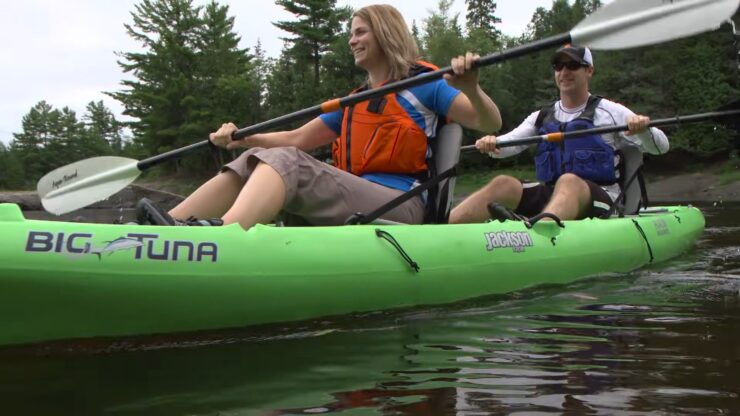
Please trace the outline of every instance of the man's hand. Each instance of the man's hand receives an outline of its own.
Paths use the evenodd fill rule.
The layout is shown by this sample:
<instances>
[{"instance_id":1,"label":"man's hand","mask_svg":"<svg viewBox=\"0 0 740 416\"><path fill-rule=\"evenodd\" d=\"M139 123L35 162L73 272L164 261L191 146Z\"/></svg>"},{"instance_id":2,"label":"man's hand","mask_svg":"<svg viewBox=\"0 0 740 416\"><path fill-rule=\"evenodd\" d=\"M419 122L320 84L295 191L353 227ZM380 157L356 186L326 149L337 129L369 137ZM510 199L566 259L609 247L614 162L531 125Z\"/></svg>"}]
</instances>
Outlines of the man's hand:
<instances>
[{"instance_id":1,"label":"man's hand","mask_svg":"<svg viewBox=\"0 0 740 416\"><path fill-rule=\"evenodd\" d=\"M476 141L475 145L476 149L483 153L489 153L499 154L501 150L496 147L496 135L489 135L481 138Z\"/></svg>"},{"instance_id":2,"label":"man's hand","mask_svg":"<svg viewBox=\"0 0 740 416\"><path fill-rule=\"evenodd\" d=\"M650 119L649 117L641 115L634 115L629 117L627 121L627 125L630 130L625 134L629 135L638 134L643 132L647 130Z\"/></svg>"}]
</instances>

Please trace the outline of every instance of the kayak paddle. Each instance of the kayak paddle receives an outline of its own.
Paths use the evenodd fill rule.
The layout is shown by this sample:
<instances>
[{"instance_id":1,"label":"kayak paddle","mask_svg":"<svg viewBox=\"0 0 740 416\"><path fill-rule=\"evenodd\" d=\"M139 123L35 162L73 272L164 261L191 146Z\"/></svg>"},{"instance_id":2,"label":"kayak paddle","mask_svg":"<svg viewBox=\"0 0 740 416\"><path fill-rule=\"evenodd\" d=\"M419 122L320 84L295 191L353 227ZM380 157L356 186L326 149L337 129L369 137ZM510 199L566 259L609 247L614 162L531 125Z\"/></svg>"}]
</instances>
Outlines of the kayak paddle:
<instances>
[{"instance_id":1,"label":"kayak paddle","mask_svg":"<svg viewBox=\"0 0 740 416\"><path fill-rule=\"evenodd\" d=\"M689 36L718 28L720 24L730 18L738 8L739 0L616 0L591 14L568 33L557 35L479 58L474 65L481 67L565 44L572 43L597 49L622 49L658 43ZM86 206L116 193L135 180L142 171L163 162L178 158L194 150L210 145L208 139L140 161L121 157L98 157L86 159L58 168L42 177L37 184L37 190L43 206L48 212L60 215ZM311 118L387 94L427 83L442 78L444 74L453 73L450 66L438 70L384 85L375 89L333 100L237 130L231 137L236 140L300 120Z\"/></svg>"},{"instance_id":2,"label":"kayak paddle","mask_svg":"<svg viewBox=\"0 0 740 416\"><path fill-rule=\"evenodd\" d=\"M588 129L565 132L557 132L515 139L496 144L498 148L535 144L542 142L559 142L565 139L584 136L625 131L629 130L627 124L617 125L605 126ZM648 123L648 127L654 127L704 121L706 120L727 118L727 119L740 117L740 109L719 111L696 114L676 116L668 118L652 120ZM467 151L476 150L475 144L460 147L462 151Z\"/></svg>"}]
</instances>

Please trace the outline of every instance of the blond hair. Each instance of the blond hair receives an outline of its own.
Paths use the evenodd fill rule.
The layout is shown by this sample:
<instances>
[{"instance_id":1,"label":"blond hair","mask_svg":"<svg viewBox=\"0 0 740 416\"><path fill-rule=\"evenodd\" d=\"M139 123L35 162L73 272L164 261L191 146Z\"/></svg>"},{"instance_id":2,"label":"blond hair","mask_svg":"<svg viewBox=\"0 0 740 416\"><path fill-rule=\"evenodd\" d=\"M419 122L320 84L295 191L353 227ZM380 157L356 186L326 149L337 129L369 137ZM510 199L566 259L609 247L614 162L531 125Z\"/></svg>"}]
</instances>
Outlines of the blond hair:
<instances>
[{"instance_id":1,"label":"blond hair","mask_svg":"<svg viewBox=\"0 0 740 416\"><path fill-rule=\"evenodd\" d=\"M411 67L417 60L419 56L419 49L403 17L397 9L390 5L380 4L363 7L355 12L352 17L359 17L369 25L387 59L390 66L389 78L397 80L407 76Z\"/></svg>"}]
</instances>

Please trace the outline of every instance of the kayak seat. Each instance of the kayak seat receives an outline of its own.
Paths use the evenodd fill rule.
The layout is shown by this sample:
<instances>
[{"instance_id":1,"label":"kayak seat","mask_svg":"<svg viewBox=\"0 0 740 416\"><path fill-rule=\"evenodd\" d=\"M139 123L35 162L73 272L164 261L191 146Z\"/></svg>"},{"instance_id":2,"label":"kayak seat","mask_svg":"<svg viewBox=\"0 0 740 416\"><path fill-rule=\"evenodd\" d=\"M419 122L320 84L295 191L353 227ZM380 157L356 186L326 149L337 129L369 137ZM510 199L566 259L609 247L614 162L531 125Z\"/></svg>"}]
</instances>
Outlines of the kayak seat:
<instances>
[{"instance_id":1,"label":"kayak seat","mask_svg":"<svg viewBox=\"0 0 740 416\"><path fill-rule=\"evenodd\" d=\"M426 161L430 172L430 180L457 165L459 159L463 136L463 129L458 123L446 123L437 130L436 136L429 141L431 157ZM454 174L440 181L428 190L424 223L447 223L454 195L455 179ZM377 218L369 223L379 225L396 225L400 223L381 218Z\"/></svg>"},{"instance_id":2,"label":"kayak seat","mask_svg":"<svg viewBox=\"0 0 740 416\"><path fill-rule=\"evenodd\" d=\"M454 167L458 164L463 136L462 127L456 123L446 123L437 129L437 135L429 140L429 150L427 164L429 170L428 177L423 183L422 187L414 189L410 192L419 192L427 188L427 194L424 218L424 223L447 223L454 195L455 177ZM356 213L352 215L345 221L345 225L350 225L360 223L369 216L371 220L366 223L382 225L394 225L402 223L383 219L382 215L396 205L392 203L387 203L367 215L363 213ZM414 196L404 194L408 197Z\"/></svg>"},{"instance_id":3,"label":"kayak seat","mask_svg":"<svg viewBox=\"0 0 740 416\"><path fill-rule=\"evenodd\" d=\"M456 166L459 161L463 135L463 129L459 123L446 123L437 131L437 135L430 141L431 159L428 163L432 177L442 173ZM447 223L453 200L456 179L454 175L441 181L429 190L425 223Z\"/></svg>"},{"instance_id":4,"label":"kayak seat","mask_svg":"<svg viewBox=\"0 0 740 416\"><path fill-rule=\"evenodd\" d=\"M637 146L627 143L623 143L617 146L617 154L621 157L618 168L619 172L619 183L621 191L614 204L613 209L609 211L614 215L621 217L625 215L634 215L642 208L647 208L648 201L644 179L642 174L643 158L643 153Z\"/></svg>"}]
</instances>

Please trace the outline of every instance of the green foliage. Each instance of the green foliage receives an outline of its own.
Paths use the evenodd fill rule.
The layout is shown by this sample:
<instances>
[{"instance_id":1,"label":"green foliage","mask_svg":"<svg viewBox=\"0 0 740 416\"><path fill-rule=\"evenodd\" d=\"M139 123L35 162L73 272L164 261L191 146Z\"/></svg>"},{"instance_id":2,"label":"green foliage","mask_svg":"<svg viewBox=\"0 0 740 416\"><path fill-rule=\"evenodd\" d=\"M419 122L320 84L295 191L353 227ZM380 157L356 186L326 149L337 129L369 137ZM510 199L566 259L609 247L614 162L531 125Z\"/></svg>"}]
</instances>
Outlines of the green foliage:
<instances>
[{"instance_id":1,"label":"green foliage","mask_svg":"<svg viewBox=\"0 0 740 416\"><path fill-rule=\"evenodd\" d=\"M274 23L290 33L278 58L267 57L258 40L252 51L241 47L229 9L215 1L195 7L192 0L142 0L134 8L126 32L141 45L135 52L118 52L120 66L127 74L119 91L107 93L122 103L130 122L119 122L101 101L90 102L80 120L70 108L56 109L44 101L37 103L22 119L22 128L9 146L0 146L0 188L33 187L38 179L51 169L86 157L115 154L141 159L198 141L228 120L243 126L278 117L347 94L365 81L366 73L355 65L348 44L351 7L336 7L336 0L278 0L278 4L296 16L294 20ZM682 40L630 50L594 52L596 71L591 83L591 92L624 103L636 112L656 118L709 111L740 96L740 80L737 45L727 25L720 30ZM421 49L423 59L447 67L452 57L470 50L484 55L568 31L600 5L600 0L554 0L550 8L537 8L525 33L518 38L505 37L498 32L495 0L467 0L467 23L463 32L458 15L450 14L451 0L438 0L436 7L418 27L415 21L410 28ZM480 71L480 85L495 100L503 116L503 133L513 129L531 112L558 98L549 61L553 51L542 51L485 68ZM706 123L666 128L673 152L682 152L699 161L734 154L740 150L739 134L718 124ZM226 153L214 154L203 152L163 166L157 174L166 177L178 170L194 178L213 173ZM463 171L511 169L531 165L531 155L526 151L517 157L493 161L485 156L466 154L461 159ZM471 143L482 135L478 132L466 131L466 143ZM132 140L124 139L124 129L130 129Z\"/></svg>"},{"instance_id":2,"label":"green foliage","mask_svg":"<svg viewBox=\"0 0 740 416\"><path fill-rule=\"evenodd\" d=\"M502 33L494 26L502 21L495 14L497 5L495 0L465 0L467 8L466 21L466 25L469 33L478 32L482 35L487 37L493 42L497 42Z\"/></svg>"},{"instance_id":3,"label":"green foliage","mask_svg":"<svg viewBox=\"0 0 740 416\"><path fill-rule=\"evenodd\" d=\"M22 132L14 134L14 139L3 158L8 165L3 165L5 170L2 184L6 187L14 187L33 186L39 178L51 170L83 158L116 153L117 151L107 139L122 137L122 126L101 102L87 104L87 111L83 116L84 123L77 120L76 113L67 107L56 109L46 102L41 100L22 118Z\"/></svg>"},{"instance_id":4,"label":"green foliage","mask_svg":"<svg viewBox=\"0 0 740 416\"><path fill-rule=\"evenodd\" d=\"M459 15L450 16L450 8L452 4L452 0L438 0L438 10L432 11L430 16L424 20L423 29L422 48L427 61L439 66L448 66L452 58L465 53L465 44L462 33L462 30L458 22Z\"/></svg>"},{"instance_id":5,"label":"green foliage","mask_svg":"<svg viewBox=\"0 0 740 416\"><path fill-rule=\"evenodd\" d=\"M9 149L0 141L0 189L7 190L13 190L22 189L25 184L24 176L25 172L22 164L18 157L18 154Z\"/></svg>"},{"instance_id":6,"label":"green foliage","mask_svg":"<svg viewBox=\"0 0 740 416\"><path fill-rule=\"evenodd\" d=\"M319 95L320 100L324 100L336 97L344 96L365 82L367 77L366 72L354 64L354 58L352 54L347 40L350 38L349 30L349 26L342 32L333 42L322 60L323 76L323 80Z\"/></svg>"},{"instance_id":7,"label":"green foliage","mask_svg":"<svg viewBox=\"0 0 740 416\"><path fill-rule=\"evenodd\" d=\"M273 23L276 27L294 35L293 37L285 38L286 42L292 45L291 51L298 62L310 64L313 75L312 83L315 91L320 87L320 67L321 59L341 30L342 23L348 19L347 9L336 9L336 0L276 0L275 4L281 6L287 11L297 16L299 20L293 21L280 21Z\"/></svg>"},{"instance_id":8,"label":"green foliage","mask_svg":"<svg viewBox=\"0 0 740 416\"><path fill-rule=\"evenodd\" d=\"M456 180L455 191L456 196L463 197L471 194L485 185L494 177L498 175L507 175L527 180L536 180L534 168L526 165L519 168L503 167L495 160L484 156L490 160L488 169L483 170L471 171L466 172L458 176Z\"/></svg>"},{"instance_id":9,"label":"green foliage","mask_svg":"<svg viewBox=\"0 0 740 416\"><path fill-rule=\"evenodd\" d=\"M111 151L115 153L120 153L123 148L122 123L118 122L113 114L104 104L102 100L95 102L89 102L86 108L87 113L82 117L89 137L87 138L90 143L95 143L96 150L105 151Z\"/></svg>"},{"instance_id":10,"label":"green foliage","mask_svg":"<svg viewBox=\"0 0 740 416\"><path fill-rule=\"evenodd\" d=\"M349 7L336 8L334 0L315 0L295 1L283 0L276 3L297 16L297 21L273 23L278 27L296 36L286 39L280 57L272 63L270 72L266 78L266 86L265 101L268 108L267 117L272 118L312 106L325 99L340 95L344 95L358 86L354 63L347 44L349 36L347 27L352 11Z\"/></svg>"}]
</instances>

